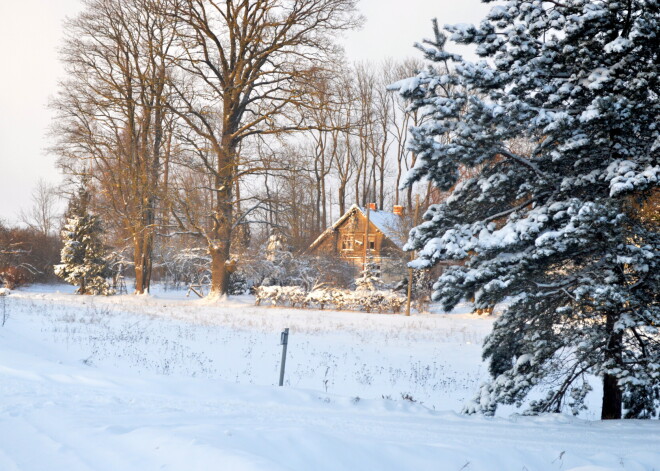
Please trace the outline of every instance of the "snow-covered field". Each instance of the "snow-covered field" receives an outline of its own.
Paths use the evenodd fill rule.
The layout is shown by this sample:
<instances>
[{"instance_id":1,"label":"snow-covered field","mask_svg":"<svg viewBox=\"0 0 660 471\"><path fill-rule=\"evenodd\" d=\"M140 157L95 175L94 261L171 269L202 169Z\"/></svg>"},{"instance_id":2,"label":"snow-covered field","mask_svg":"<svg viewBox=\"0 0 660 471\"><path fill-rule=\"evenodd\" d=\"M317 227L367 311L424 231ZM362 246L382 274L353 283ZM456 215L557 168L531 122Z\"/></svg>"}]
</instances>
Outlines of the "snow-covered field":
<instances>
[{"instance_id":1,"label":"snow-covered field","mask_svg":"<svg viewBox=\"0 0 660 471\"><path fill-rule=\"evenodd\" d=\"M37 286L13 293L4 300L9 319L0 330L0 470L189 470L574 470L660 470L660 421L595 421L596 409L579 419L561 415L532 418L513 415L507 410L498 418L468 417L457 414L464 402L472 397L487 371L480 359L480 345L493 320L464 313L403 316L254 307L249 297L214 303L184 298L181 292L158 292L153 296L77 297L68 286L54 287ZM283 327L290 327L285 387L277 387L281 349L278 338Z\"/></svg>"}]
</instances>

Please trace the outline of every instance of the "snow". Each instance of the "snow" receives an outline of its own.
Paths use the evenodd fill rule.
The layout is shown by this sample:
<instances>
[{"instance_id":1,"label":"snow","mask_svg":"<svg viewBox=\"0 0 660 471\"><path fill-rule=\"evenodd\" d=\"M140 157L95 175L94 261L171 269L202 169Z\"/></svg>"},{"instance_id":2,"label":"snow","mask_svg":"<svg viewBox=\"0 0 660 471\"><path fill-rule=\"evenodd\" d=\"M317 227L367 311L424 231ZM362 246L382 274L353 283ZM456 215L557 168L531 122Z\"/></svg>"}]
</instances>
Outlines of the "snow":
<instances>
[{"instance_id":1,"label":"snow","mask_svg":"<svg viewBox=\"0 0 660 471\"><path fill-rule=\"evenodd\" d=\"M629 39L623 37L619 37L604 46L605 52L610 53L619 53L624 52L632 46L633 42Z\"/></svg>"},{"instance_id":2,"label":"snow","mask_svg":"<svg viewBox=\"0 0 660 471\"><path fill-rule=\"evenodd\" d=\"M660 461L660 424L656 421L591 421L562 415L497 417L463 416L456 413L477 390L486 370L480 360L480 345L492 325L492 319L465 314L471 306L462 305L462 313L403 316L256 307L250 297L231 298L215 304L185 298L180 291L159 291L149 296L82 297L71 294L71 287L57 286L14 291L5 298L10 319L0 330L0 470L187 470L440 470L652 470ZM284 388L276 387L280 356L279 331L290 326L286 380ZM418 402L402 400L405 393Z\"/></svg>"},{"instance_id":3,"label":"snow","mask_svg":"<svg viewBox=\"0 0 660 471\"><path fill-rule=\"evenodd\" d=\"M637 189L644 189L658 183L660 179L660 165L652 166L647 167L641 171L638 170L638 166L635 162L627 160L616 160L610 164L606 170L605 180L610 182L610 196L616 196L622 193L633 191Z\"/></svg>"}]
</instances>

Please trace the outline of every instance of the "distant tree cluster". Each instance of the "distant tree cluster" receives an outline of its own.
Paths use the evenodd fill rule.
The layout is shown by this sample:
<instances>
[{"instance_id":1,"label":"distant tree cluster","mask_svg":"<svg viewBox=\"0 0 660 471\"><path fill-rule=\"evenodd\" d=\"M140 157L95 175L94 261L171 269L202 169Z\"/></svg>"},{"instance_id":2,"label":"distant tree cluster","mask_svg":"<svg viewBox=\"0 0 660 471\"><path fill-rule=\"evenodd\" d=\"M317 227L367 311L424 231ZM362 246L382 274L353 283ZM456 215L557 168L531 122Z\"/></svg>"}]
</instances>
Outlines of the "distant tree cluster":
<instances>
[{"instance_id":1,"label":"distant tree cluster","mask_svg":"<svg viewBox=\"0 0 660 471\"><path fill-rule=\"evenodd\" d=\"M55 280L53 265L57 262L61 243L56 234L56 230L59 223L56 207L56 195L55 188L40 179L32 193L29 210L20 211L19 218L22 224L18 226L9 226L0 219L0 288L4 286L11 289L24 284L39 282L51 282Z\"/></svg>"},{"instance_id":2,"label":"distant tree cluster","mask_svg":"<svg viewBox=\"0 0 660 471\"><path fill-rule=\"evenodd\" d=\"M8 227L0 221L0 286L12 289L23 284L39 282L51 282L55 280L53 265L58 264L61 245L60 238L53 234L46 234L36 228L14 227Z\"/></svg>"},{"instance_id":3,"label":"distant tree cluster","mask_svg":"<svg viewBox=\"0 0 660 471\"><path fill-rule=\"evenodd\" d=\"M417 62L388 62L381 65L347 63L335 37L362 24L356 9L357 0L270 0L255 2L243 0L87 0L81 13L66 23L67 39L61 55L68 75L52 104L56 114L52 132L56 142L52 150L74 186L84 178L92 198L91 207L104 218L107 244L130 261L138 294L148 290L152 277L173 274L171 261L184 251L203 249L207 251L212 293L228 293L233 272L250 258L248 253L265 249L269 236L280 233L296 251L304 249L330 222L353 203L412 204L412 189L401 192L398 184L417 158L406 147L407 126L419 122L418 113L407 113L405 100L385 89L389 83L412 74L422 66Z\"/></svg>"}]
</instances>

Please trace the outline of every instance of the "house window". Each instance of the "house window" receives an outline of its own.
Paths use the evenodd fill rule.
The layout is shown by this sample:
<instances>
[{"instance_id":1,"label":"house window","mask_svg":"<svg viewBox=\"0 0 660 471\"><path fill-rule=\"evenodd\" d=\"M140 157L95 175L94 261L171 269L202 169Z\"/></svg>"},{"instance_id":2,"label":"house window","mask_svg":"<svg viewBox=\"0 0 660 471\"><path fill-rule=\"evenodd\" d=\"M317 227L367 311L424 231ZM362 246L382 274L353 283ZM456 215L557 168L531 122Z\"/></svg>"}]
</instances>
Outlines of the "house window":
<instances>
[{"instance_id":1,"label":"house window","mask_svg":"<svg viewBox=\"0 0 660 471\"><path fill-rule=\"evenodd\" d=\"M376 235L374 234L369 234L368 239L368 243L367 247L369 251L375 251L376 247Z\"/></svg>"},{"instance_id":2,"label":"house window","mask_svg":"<svg viewBox=\"0 0 660 471\"><path fill-rule=\"evenodd\" d=\"M348 234L346 234L342 236L342 242L341 247L343 251L348 251L353 250L354 242L354 240L352 236Z\"/></svg>"}]
</instances>

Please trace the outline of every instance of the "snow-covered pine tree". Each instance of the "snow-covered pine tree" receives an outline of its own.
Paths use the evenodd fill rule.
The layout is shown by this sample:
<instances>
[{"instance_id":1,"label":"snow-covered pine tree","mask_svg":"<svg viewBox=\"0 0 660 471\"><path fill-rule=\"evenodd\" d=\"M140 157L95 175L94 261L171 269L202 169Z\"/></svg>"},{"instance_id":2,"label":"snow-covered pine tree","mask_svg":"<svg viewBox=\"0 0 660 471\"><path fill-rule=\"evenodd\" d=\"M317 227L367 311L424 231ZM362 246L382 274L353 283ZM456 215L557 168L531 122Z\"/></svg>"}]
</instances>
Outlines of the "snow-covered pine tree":
<instances>
[{"instance_id":1,"label":"snow-covered pine tree","mask_svg":"<svg viewBox=\"0 0 660 471\"><path fill-rule=\"evenodd\" d=\"M69 283L78 286L77 294L94 294L111 295L113 291L107 281L110 272L105 248L100 238L103 231L99 216L90 214L88 210L89 193L82 187L73 199L67 212L67 220L62 231L63 247L61 253L61 264L54 266L55 274Z\"/></svg>"},{"instance_id":2,"label":"snow-covered pine tree","mask_svg":"<svg viewBox=\"0 0 660 471\"><path fill-rule=\"evenodd\" d=\"M381 277L380 269L371 256L369 256L366 261L363 268L355 282L356 290L361 291L375 291L381 289L383 284Z\"/></svg>"},{"instance_id":3,"label":"snow-covered pine tree","mask_svg":"<svg viewBox=\"0 0 660 471\"><path fill-rule=\"evenodd\" d=\"M266 260L271 263L272 266L268 275L264 282L265 285L286 285L287 271L287 267L292 259L293 257L291 253L287 248L285 244L285 240L283 236L279 234L274 234L270 236L266 245Z\"/></svg>"},{"instance_id":4,"label":"snow-covered pine tree","mask_svg":"<svg viewBox=\"0 0 660 471\"><path fill-rule=\"evenodd\" d=\"M505 302L506 307L484 344L484 358L490 361L491 378L469 410L494 414L498 403L522 405L531 389L542 388L548 395L529 404L529 413L582 408L590 374L602 378L602 419L620 418L624 408L627 417L652 417L658 414L660 393L660 270L658 252L660 246L657 219L640 217L640 208L657 198L659 181L660 51L660 8L657 0L564 0L558 1L516 0L494 7L479 26L445 26L454 42L476 46L477 54L485 59L475 64L444 50L446 38L434 22L435 38L418 46L435 66L395 85L412 106L426 115L426 124L412 129L412 149L419 157L406 184L428 177L443 191L454 187L448 200L427 210L423 223L413 230L407 248L420 251L415 266L426 268L441 260L465 260L465 264L446 269L434 286L434 297L450 310L463 298L475 296L477 309ZM479 170L478 176L458 183L459 169ZM532 145L529 154L518 153L512 144L523 139Z\"/></svg>"}]
</instances>

